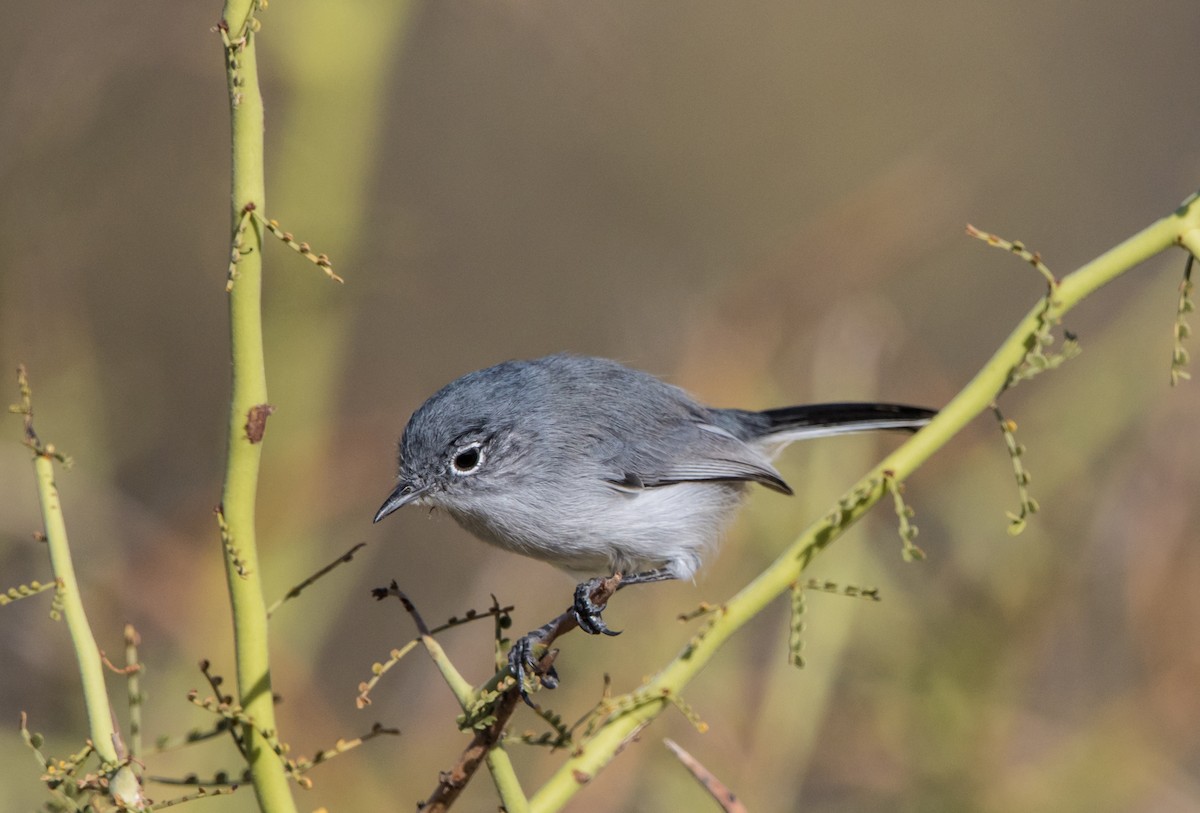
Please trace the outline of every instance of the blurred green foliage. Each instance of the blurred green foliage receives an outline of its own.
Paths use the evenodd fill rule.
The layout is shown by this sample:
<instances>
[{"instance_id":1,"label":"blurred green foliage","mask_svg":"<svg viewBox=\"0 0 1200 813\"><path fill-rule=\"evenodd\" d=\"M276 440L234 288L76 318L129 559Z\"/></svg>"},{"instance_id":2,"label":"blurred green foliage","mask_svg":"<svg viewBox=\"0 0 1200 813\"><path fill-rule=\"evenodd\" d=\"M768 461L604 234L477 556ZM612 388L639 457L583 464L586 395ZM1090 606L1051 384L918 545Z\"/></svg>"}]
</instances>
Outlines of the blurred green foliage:
<instances>
[{"instance_id":1,"label":"blurred green foliage","mask_svg":"<svg viewBox=\"0 0 1200 813\"><path fill-rule=\"evenodd\" d=\"M268 374L272 400L259 519L268 601L359 540L370 547L276 614L272 627L280 722L294 753L310 753L381 723L403 729L318 769L301 809L386 810L424 798L461 748L454 701L428 662L409 656L356 711L357 683L413 630L396 605L371 601L367 591L395 577L433 623L499 596L522 628L539 624L567 602L572 583L545 566L489 550L449 523L413 514L373 529L369 517L392 482L395 437L422 398L461 373L503 359L566 349L606 355L667 376L715 405L765 406L813 400L873 398L941 404L961 386L1043 289L1029 268L962 235L966 221L1029 245L1060 276L1169 210L1200 178L1192 55L1200 13L1189 0L1128 4L839 3L306 3L273 4L260 42L268 109L268 215L333 258L348 285L339 289L279 244L267 249ZM880 604L813 592L807 597L804 671L789 666L787 601L739 635L685 696L711 729L701 737L681 715L664 715L571 805L577 811L700 809L709 802L657 740L673 736L757 811L986 810L1188 811L1200 803L1196 531L1200 397L1193 382L1168 388L1181 257L1169 256L1116 282L1069 317L1084 354L1006 396L1041 510L1014 539L1004 514L1018 506L1009 459L993 420L985 419L905 484L926 561L904 564L888 507L823 556L812 576L880 588ZM118 653L126 620L142 632L147 739L212 722L185 701L202 656L232 674L227 602L212 508L219 496L228 369L225 315L228 124L215 4L23 4L8 11L0 49L0 361L26 361L38 385L38 428L78 462L58 479L86 601L101 647ZM620 639L564 638L554 705L571 720L599 696L605 671L624 690L672 656L691 634L675 615L740 587L877 457L887 439L840 438L793 448L780 463L799 497L757 494L701 581L623 592L608 613ZM15 721L0 743L3 808L32 809L43 796L14 723L23 708L54 754L77 750L85 726L66 634L37 596L0 610L0 718ZM5 587L47 576L25 450L14 418L0 447L0 567ZM490 629L484 623L445 634L446 651L473 680L490 672ZM230 743L219 741L153 760L153 773L210 772L237 764ZM553 769L557 755L515 751L527 792ZM495 792L481 776L461 804L490 810ZM204 804L233 812L253 809L247 792Z\"/></svg>"}]
</instances>

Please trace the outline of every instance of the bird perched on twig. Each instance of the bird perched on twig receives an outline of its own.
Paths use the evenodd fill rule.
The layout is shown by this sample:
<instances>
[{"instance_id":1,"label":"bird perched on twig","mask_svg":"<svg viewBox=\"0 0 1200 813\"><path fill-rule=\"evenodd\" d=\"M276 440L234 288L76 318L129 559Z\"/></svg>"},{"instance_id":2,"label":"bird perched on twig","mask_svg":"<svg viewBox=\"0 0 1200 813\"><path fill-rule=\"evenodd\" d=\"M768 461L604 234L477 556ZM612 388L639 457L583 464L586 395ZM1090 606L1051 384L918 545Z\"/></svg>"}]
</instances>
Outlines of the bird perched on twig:
<instances>
[{"instance_id":1,"label":"bird perched on twig","mask_svg":"<svg viewBox=\"0 0 1200 813\"><path fill-rule=\"evenodd\" d=\"M621 574L620 586L692 577L733 516L751 482L785 494L794 493L770 461L787 444L802 439L869 430L917 430L937 414L929 409L886 403L826 403L757 411L705 407L679 388L608 359L562 354L528 361L509 361L460 377L432 396L411 416L399 443L399 482L374 517L377 522L406 504L440 507L476 537L504 549L546 561L580 577L594 577L578 585L572 610L580 627L589 633L613 635L590 596L600 577ZM533 646L541 640L538 629L516 642L509 659L525 696L525 676L535 663ZM552 674L542 682L553 686Z\"/></svg>"}]
</instances>

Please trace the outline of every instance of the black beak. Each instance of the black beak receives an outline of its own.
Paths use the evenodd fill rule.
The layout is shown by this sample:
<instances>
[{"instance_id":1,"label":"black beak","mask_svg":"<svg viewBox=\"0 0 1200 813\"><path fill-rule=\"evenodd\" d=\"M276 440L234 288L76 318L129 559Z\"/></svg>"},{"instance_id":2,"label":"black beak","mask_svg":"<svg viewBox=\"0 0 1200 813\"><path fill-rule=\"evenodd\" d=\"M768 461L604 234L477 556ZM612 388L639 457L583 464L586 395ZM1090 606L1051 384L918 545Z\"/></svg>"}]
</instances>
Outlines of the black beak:
<instances>
[{"instance_id":1,"label":"black beak","mask_svg":"<svg viewBox=\"0 0 1200 813\"><path fill-rule=\"evenodd\" d=\"M425 493L427 488L419 488L408 482L401 481L380 508L372 521L376 523L388 515L407 504L413 502Z\"/></svg>"}]
</instances>

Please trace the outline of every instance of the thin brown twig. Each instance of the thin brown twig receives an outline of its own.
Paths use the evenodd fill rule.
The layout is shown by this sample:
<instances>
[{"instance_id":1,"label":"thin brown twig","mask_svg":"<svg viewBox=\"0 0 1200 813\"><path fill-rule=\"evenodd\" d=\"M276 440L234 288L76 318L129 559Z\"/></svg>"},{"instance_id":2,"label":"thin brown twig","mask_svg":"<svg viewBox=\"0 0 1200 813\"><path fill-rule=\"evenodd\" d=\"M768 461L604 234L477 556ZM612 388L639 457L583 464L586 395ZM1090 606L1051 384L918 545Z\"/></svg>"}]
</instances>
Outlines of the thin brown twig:
<instances>
[{"instance_id":1,"label":"thin brown twig","mask_svg":"<svg viewBox=\"0 0 1200 813\"><path fill-rule=\"evenodd\" d=\"M118 675L127 676L141 671L143 665L136 663L129 664L123 667L116 666L108 657L104 650L99 650L102 663L112 672Z\"/></svg>"},{"instance_id":2,"label":"thin brown twig","mask_svg":"<svg viewBox=\"0 0 1200 813\"><path fill-rule=\"evenodd\" d=\"M372 664L372 678L359 684L359 694L356 698L356 704L359 709L371 704L369 694L379 682L383 675L419 644L426 640L423 635L419 635L401 647L392 649L388 660ZM442 624L428 630L430 636L435 636L441 632L485 618L495 618L498 630L507 628L511 621L508 615L514 609L513 605L501 606L493 595L493 605L482 612L469 608L462 617L453 616ZM403 594L394 581L389 587L373 589L372 594L378 601L390 595L403 599Z\"/></svg>"},{"instance_id":3,"label":"thin brown twig","mask_svg":"<svg viewBox=\"0 0 1200 813\"><path fill-rule=\"evenodd\" d=\"M401 602L404 608L412 618L420 636L426 636L431 635L430 629L417 609L414 603L406 594L398 589L397 583L393 581L388 589L389 594L396 596Z\"/></svg>"},{"instance_id":4,"label":"thin brown twig","mask_svg":"<svg viewBox=\"0 0 1200 813\"><path fill-rule=\"evenodd\" d=\"M438 786L430 796L418 809L422 813L443 813L448 810L467 785L488 753L500 739L504 729L520 701L520 694L514 688L504 695L495 710L495 722L483 729L476 731L470 743L462 753L453 768L440 774ZM547 652L538 666L548 669L556 652Z\"/></svg>"},{"instance_id":5,"label":"thin brown twig","mask_svg":"<svg viewBox=\"0 0 1200 813\"><path fill-rule=\"evenodd\" d=\"M664 743L684 766L715 800L725 813L746 813L746 808L739 798L708 769L694 757L671 739L665 738Z\"/></svg>"},{"instance_id":6,"label":"thin brown twig","mask_svg":"<svg viewBox=\"0 0 1200 813\"><path fill-rule=\"evenodd\" d=\"M317 571L293 587L282 597L274 602L267 610L267 616L269 619L278 608L289 600L298 597L302 591L333 570L340 565L351 561L357 552L366 546L367 542L359 542L332 562Z\"/></svg>"},{"instance_id":7,"label":"thin brown twig","mask_svg":"<svg viewBox=\"0 0 1200 813\"><path fill-rule=\"evenodd\" d=\"M221 688L224 678L214 674L210 671L211 663L206 657L199 662L199 667L214 693L217 703L231 704L234 700L233 696L224 692ZM227 730L230 734L236 747L243 758L249 763L249 757L239 727L231 721Z\"/></svg>"},{"instance_id":8,"label":"thin brown twig","mask_svg":"<svg viewBox=\"0 0 1200 813\"><path fill-rule=\"evenodd\" d=\"M440 774L438 786L418 809L422 813L445 813L460 795L485 759L487 754L501 739L503 732L521 699L518 685L514 679L493 711L494 721L484 729L478 729L452 769ZM560 636L578 627L578 623L572 610L568 609L545 626L543 639L547 648L537 665L537 673L542 676L550 670L559 651L550 646ZM620 577L612 577L601 582L591 593L591 599L598 606L604 606L616 591L620 583ZM412 602L400 593L400 599L423 635L429 631Z\"/></svg>"}]
</instances>

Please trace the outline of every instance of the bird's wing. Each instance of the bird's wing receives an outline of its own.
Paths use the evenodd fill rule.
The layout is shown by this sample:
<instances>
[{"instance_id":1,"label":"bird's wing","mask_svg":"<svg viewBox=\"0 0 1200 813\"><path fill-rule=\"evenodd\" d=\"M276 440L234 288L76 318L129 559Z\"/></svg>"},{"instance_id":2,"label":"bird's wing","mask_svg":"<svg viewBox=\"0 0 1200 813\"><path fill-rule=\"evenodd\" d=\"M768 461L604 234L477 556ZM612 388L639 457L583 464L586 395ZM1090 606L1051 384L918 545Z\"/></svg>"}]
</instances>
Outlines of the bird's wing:
<instances>
[{"instance_id":1,"label":"bird's wing","mask_svg":"<svg viewBox=\"0 0 1200 813\"><path fill-rule=\"evenodd\" d=\"M782 477L764 456L725 430L710 424L688 424L686 431L674 432L657 443L625 454L611 461L613 473L607 480L611 485L624 490L636 490L662 487L686 482L709 481L743 481L756 482L785 494L794 493Z\"/></svg>"}]
</instances>

